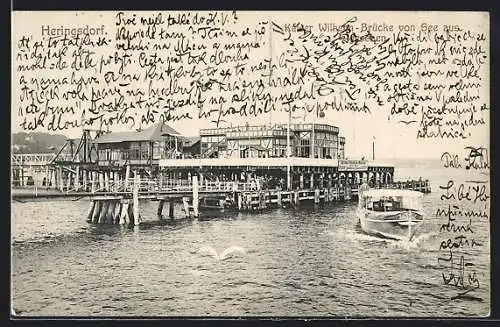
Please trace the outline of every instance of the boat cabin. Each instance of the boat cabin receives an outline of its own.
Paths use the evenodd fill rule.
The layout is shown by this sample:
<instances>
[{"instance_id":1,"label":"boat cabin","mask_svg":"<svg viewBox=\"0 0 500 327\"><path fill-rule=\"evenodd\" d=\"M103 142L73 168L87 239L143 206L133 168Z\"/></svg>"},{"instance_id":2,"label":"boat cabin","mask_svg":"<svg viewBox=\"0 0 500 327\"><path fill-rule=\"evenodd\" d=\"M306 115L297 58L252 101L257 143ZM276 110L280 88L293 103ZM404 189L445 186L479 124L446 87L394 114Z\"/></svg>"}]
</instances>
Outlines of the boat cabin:
<instances>
[{"instance_id":1,"label":"boat cabin","mask_svg":"<svg viewBox=\"0 0 500 327\"><path fill-rule=\"evenodd\" d=\"M377 212L392 211L406 211L410 210L415 211L421 211L422 209L421 200L423 196L423 193L409 190L375 189L377 190L370 190L363 192L359 199L359 206L368 210Z\"/></svg>"}]
</instances>

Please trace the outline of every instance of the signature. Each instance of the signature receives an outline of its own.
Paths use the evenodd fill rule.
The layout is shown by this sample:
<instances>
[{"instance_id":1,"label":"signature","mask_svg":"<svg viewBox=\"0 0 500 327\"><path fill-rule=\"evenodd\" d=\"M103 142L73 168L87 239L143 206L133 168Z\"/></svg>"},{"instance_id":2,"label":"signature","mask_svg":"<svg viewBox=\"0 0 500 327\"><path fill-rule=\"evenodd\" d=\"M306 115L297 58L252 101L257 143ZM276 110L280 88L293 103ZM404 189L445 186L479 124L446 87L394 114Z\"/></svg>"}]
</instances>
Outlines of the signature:
<instances>
[{"instance_id":1,"label":"signature","mask_svg":"<svg viewBox=\"0 0 500 327\"><path fill-rule=\"evenodd\" d=\"M469 268L474 266L474 264L470 262L465 261L463 254L458 259L457 263L452 250L450 249L449 253L449 257L439 257L438 262L444 261L445 262L449 262L450 267L447 274L442 273L442 278L445 285L449 285L463 290L462 292L458 293L459 294L451 299L456 299L465 297L468 293L477 289L480 287L480 283L475 271L473 271Z\"/></svg>"},{"instance_id":2,"label":"signature","mask_svg":"<svg viewBox=\"0 0 500 327\"><path fill-rule=\"evenodd\" d=\"M466 163L468 164L464 167L467 169L473 168L476 169L489 169L489 164L487 160L487 149L483 147L476 148L474 147L466 147L465 149L470 151L468 155L465 159Z\"/></svg>"},{"instance_id":3,"label":"signature","mask_svg":"<svg viewBox=\"0 0 500 327\"><path fill-rule=\"evenodd\" d=\"M460 168L464 167L466 170L473 169L480 170L485 169L489 169L490 167L488 160L488 153L486 148L482 147L475 147L469 146L464 148L467 152L466 156L461 160L458 154L451 153L447 151L443 153L440 159L442 164L444 168Z\"/></svg>"}]
</instances>

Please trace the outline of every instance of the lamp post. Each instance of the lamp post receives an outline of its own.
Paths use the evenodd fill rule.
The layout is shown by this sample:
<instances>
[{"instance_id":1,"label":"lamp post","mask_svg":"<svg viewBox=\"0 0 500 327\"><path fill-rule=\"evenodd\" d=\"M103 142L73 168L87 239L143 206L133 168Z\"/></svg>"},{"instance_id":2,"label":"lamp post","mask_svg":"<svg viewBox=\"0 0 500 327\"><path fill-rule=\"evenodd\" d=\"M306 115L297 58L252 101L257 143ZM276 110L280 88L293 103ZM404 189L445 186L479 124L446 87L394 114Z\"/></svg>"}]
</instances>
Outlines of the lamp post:
<instances>
[{"instance_id":1,"label":"lamp post","mask_svg":"<svg viewBox=\"0 0 500 327\"><path fill-rule=\"evenodd\" d=\"M290 105L288 113L287 133L287 189L290 190L291 188L291 170L290 159L291 155L290 138L290 134L291 116L291 112L292 110Z\"/></svg>"}]
</instances>

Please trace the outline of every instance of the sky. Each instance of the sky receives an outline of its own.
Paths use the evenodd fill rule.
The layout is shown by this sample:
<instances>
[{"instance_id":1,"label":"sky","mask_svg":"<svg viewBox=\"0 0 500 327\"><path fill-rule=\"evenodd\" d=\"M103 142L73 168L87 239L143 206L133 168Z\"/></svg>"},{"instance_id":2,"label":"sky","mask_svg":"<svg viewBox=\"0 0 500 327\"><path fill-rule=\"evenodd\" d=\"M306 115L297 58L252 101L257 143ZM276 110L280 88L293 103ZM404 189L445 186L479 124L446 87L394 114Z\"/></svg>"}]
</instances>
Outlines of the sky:
<instances>
[{"instance_id":1,"label":"sky","mask_svg":"<svg viewBox=\"0 0 500 327\"><path fill-rule=\"evenodd\" d=\"M419 158L438 159L444 151L459 152L466 146L489 146L489 122L475 129L473 135L465 140L445 139L417 139L418 122L408 126L390 118L388 109L371 108L371 114L362 113L326 111L324 118L317 118L315 114L295 113L291 123L310 122L333 125L339 127L341 135L346 137L346 156L353 159L364 157L371 158L373 142L375 145L375 158L402 159ZM383 30L387 25L410 24L420 27L423 22L427 24L454 24L469 25L473 29L484 28L485 21L484 15L467 13L467 17L456 13L397 13L379 12L375 15L368 12L348 12L324 13L304 12L268 13L268 17L258 12L238 13L238 23L245 24L267 19L275 21L285 26L299 21L317 30L316 24L325 23L339 24L354 16L358 17L359 26L364 28L369 27ZM13 16L13 36L16 41L23 35L32 35L40 37L40 26L71 26L91 23L96 26L104 24L113 30L114 12L88 12L77 15L73 13L30 13L15 12ZM233 117L226 117L227 125L243 125L247 122L253 125L288 122L288 115L284 112L274 112L254 119L243 120ZM191 136L197 135L200 128L214 128L214 124L207 121L193 120L183 120L169 123L169 125L184 135ZM12 133L21 131L19 124L21 118L17 114L17 105L16 101L19 97L19 90L14 86L12 90L13 95L11 129ZM482 92L482 101L489 103L488 70L483 71L485 83ZM72 138L81 136L82 129L73 129L64 133L58 132ZM110 129L114 131L126 130L125 126L117 126ZM13 67L13 82L18 81L19 77ZM13 58L15 58L16 47L14 43L12 47ZM42 128L38 132L46 132Z\"/></svg>"}]
</instances>

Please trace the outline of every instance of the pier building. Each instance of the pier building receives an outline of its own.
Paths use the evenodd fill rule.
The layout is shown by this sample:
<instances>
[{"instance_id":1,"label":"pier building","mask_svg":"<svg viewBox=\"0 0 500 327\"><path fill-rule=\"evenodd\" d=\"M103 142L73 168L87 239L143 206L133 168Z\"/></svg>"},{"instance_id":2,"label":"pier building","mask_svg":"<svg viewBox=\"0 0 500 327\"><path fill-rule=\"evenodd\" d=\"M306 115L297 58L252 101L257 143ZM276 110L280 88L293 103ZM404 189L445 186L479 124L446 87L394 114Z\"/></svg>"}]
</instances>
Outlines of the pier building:
<instances>
[{"instance_id":1,"label":"pier building","mask_svg":"<svg viewBox=\"0 0 500 327\"><path fill-rule=\"evenodd\" d=\"M330 124L290 124L289 139L288 143L288 124L282 124L251 126L247 125L222 128L200 129L201 153L201 158L254 158L287 157L287 146L290 145L291 157L330 159L344 159L345 138L339 135L339 128Z\"/></svg>"},{"instance_id":2,"label":"pier building","mask_svg":"<svg viewBox=\"0 0 500 327\"><path fill-rule=\"evenodd\" d=\"M303 188L306 184L312 187L329 184L342 186L349 185L355 189L362 181L374 185L385 185L394 181L394 166L363 160L351 160L345 158L345 138L340 135L338 127L325 124L280 124L256 126L246 125L215 129L201 129L198 136L184 136L167 124L160 122L140 131L113 132L107 133L98 130L92 138L90 129L85 131L79 140L68 140L55 155L51 155L49 160L37 170L46 172L45 182L41 186L62 190L75 189L90 190L93 179L97 189L107 189L106 185L128 178L133 174L139 174L142 178L187 179L197 174L201 181L257 181L269 187L279 187L285 189ZM15 156L16 178L22 165Z\"/></svg>"},{"instance_id":3,"label":"pier building","mask_svg":"<svg viewBox=\"0 0 500 327\"><path fill-rule=\"evenodd\" d=\"M108 133L96 138L95 142L97 145L98 156L97 161L100 166L113 166L124 167L129 165L134 169L147 169L154 170L158 165L158 161L163 158L182 158L184 141L184 137L171 127L163 123L157 123L144 130Z\"/></svg>"}]
</instances>

